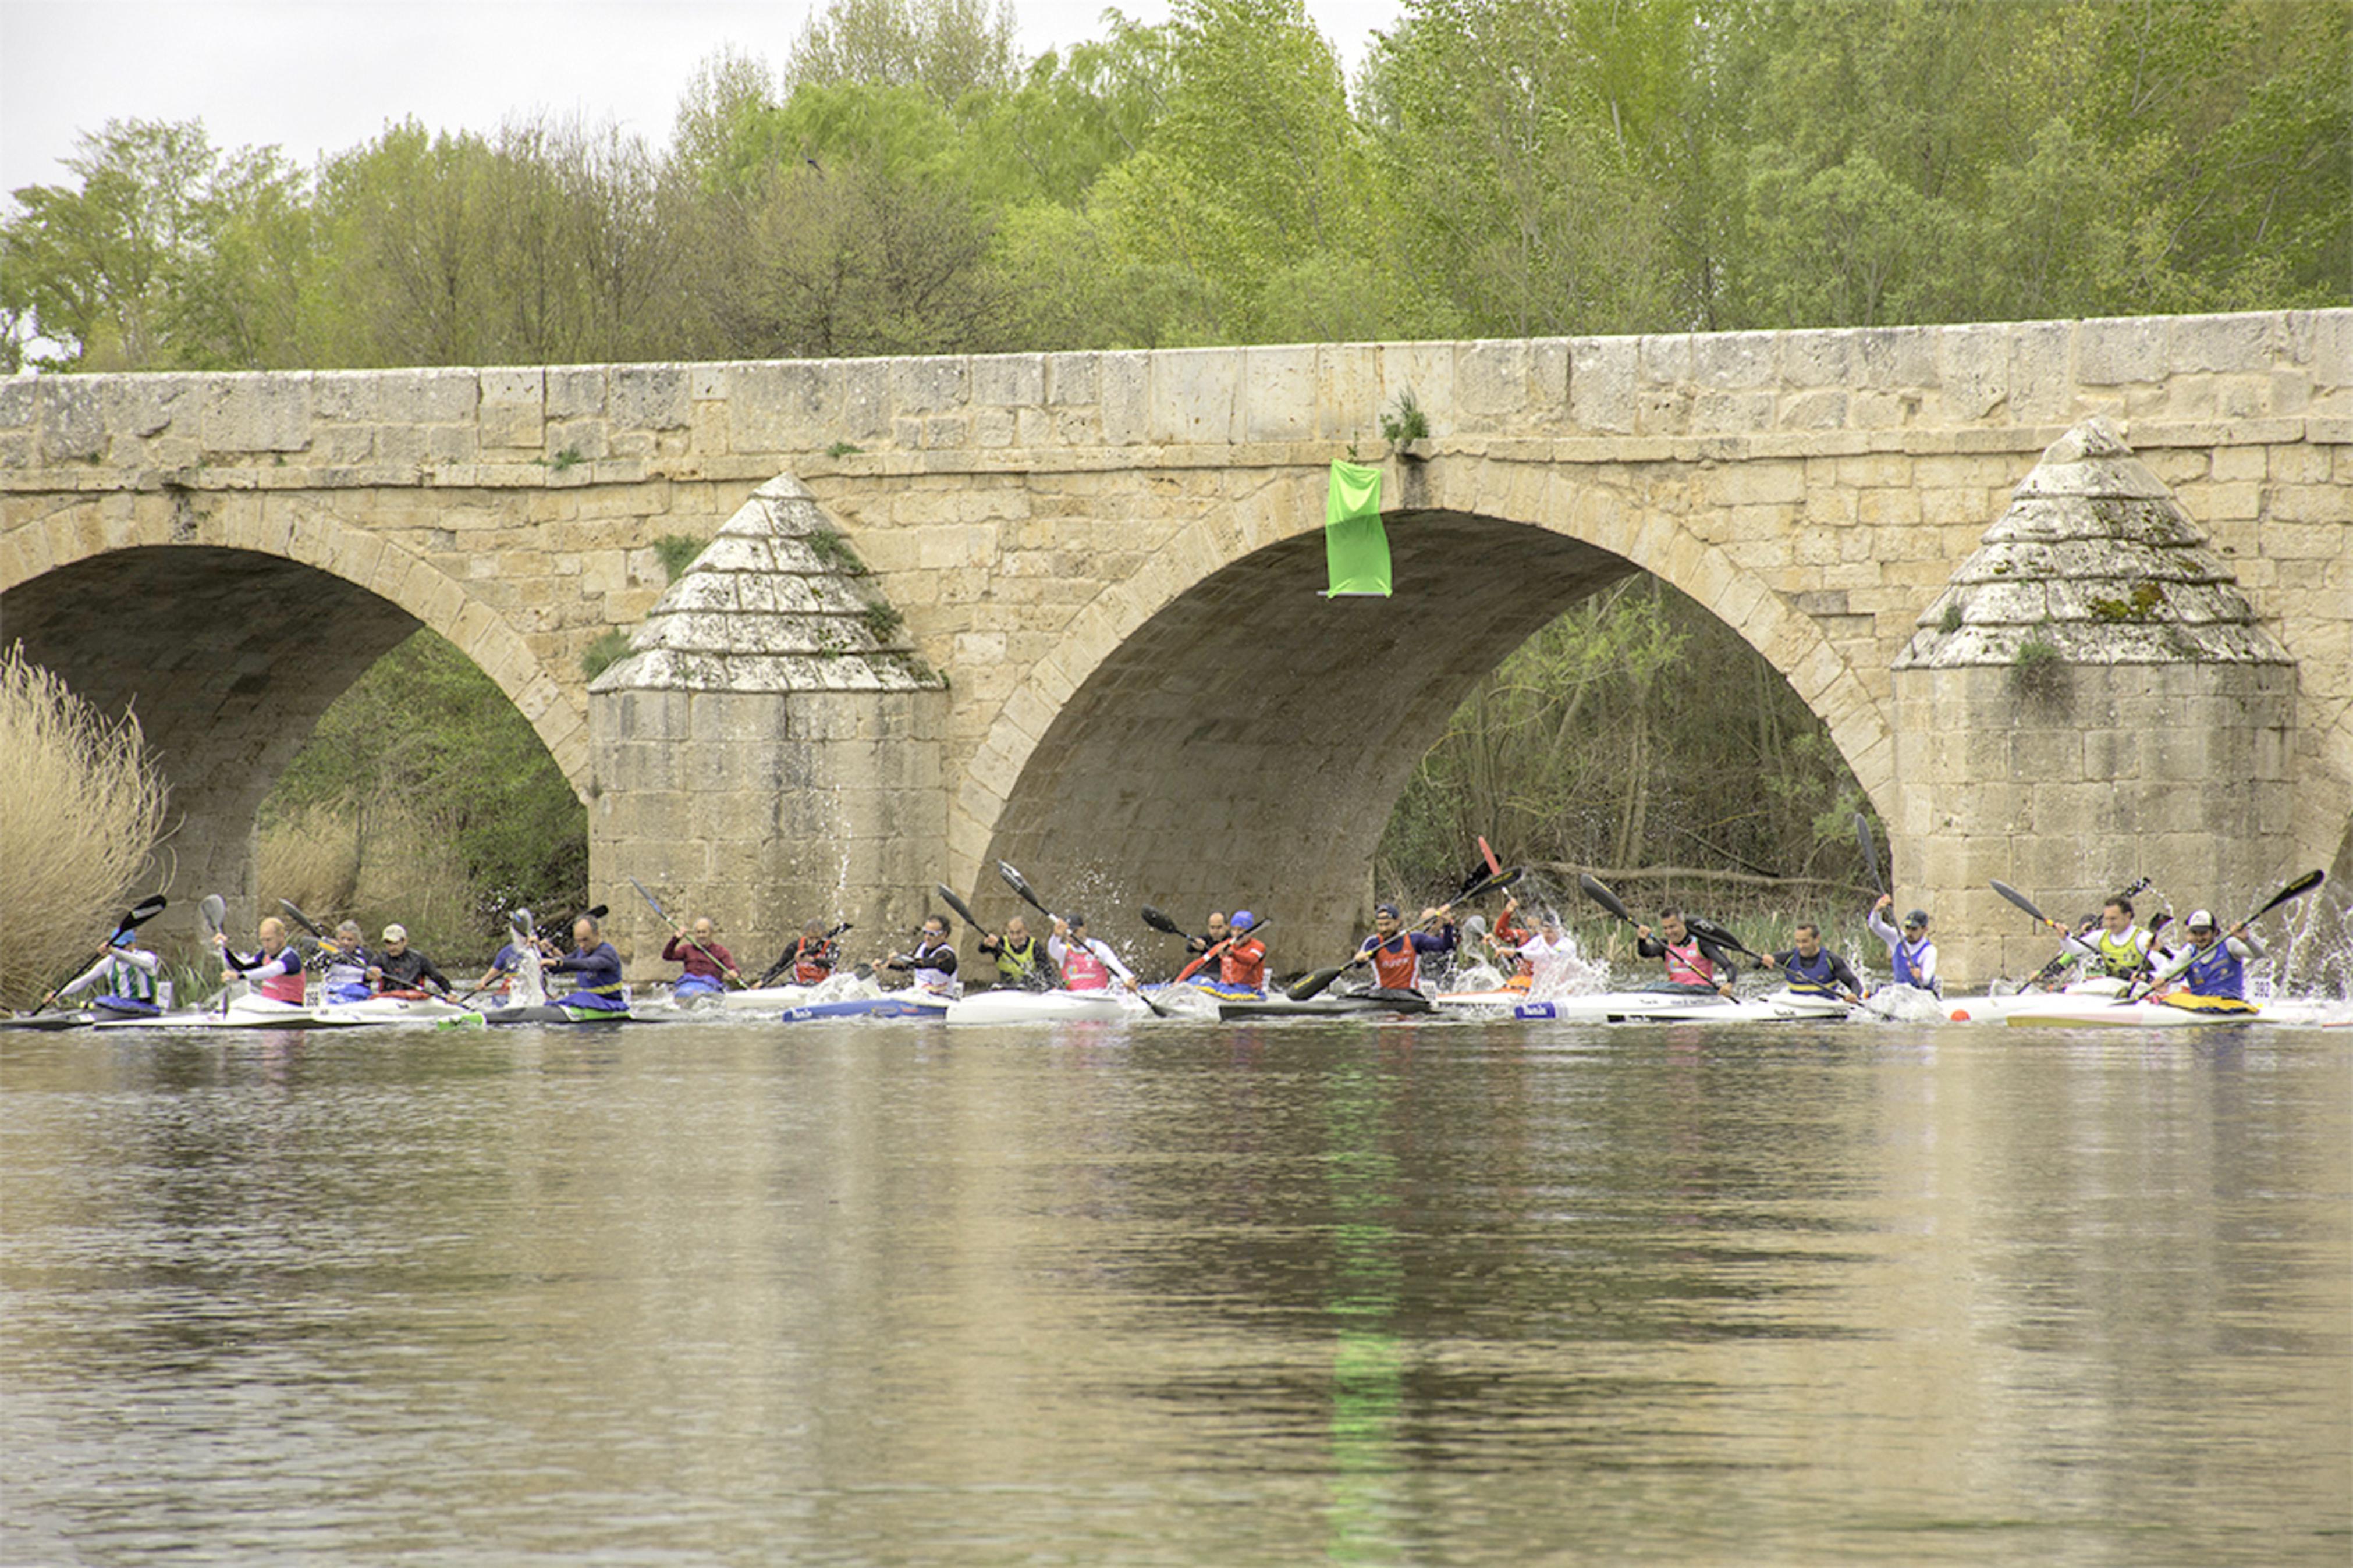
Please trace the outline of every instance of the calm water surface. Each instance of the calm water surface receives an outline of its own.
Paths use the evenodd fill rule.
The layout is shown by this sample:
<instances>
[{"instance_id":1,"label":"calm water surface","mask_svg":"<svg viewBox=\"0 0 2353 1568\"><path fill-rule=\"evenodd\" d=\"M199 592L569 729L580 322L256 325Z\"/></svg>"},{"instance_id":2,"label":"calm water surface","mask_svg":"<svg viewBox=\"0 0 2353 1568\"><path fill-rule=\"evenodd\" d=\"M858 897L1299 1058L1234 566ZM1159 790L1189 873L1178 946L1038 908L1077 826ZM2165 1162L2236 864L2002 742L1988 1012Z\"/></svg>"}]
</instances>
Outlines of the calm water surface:
<instances>
[{"instance_id":1,"label":"calm water surface","mask_svg":"<svg viewBox=\"0 0 2353 1568\"><path fill-rule=\"evenodd\" d=\"M867 1023L255 1037L0 1037L0 1557L10 1563L2345 1563L2353 1535L2353 1031L2233 1030L2161 1039L1954 1027L1314 1024L1243 1028L1168 1023L1027 1033Z\"/></svg>"}]
</instances>

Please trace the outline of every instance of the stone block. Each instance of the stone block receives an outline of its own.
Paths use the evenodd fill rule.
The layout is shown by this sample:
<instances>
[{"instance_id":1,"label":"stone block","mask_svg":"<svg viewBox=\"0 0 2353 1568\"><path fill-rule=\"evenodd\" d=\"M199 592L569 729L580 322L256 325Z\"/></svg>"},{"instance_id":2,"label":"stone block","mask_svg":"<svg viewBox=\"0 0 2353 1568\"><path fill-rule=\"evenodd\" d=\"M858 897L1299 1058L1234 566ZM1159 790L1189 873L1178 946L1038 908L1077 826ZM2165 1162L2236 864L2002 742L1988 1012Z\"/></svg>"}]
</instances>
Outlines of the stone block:
<instances>
[{"instance_id":1,"label":"stone block","mask_svg":"<svg viewBox=\"0 0 2353 1568\"><path fill-rule=\"evenodd\" d=\"M2286 320L2283 312L2161 318L2157 320L2166 333L2168 366L2172 373L2268 371L2287 341Z\"/></svg>"},{"instance_id":2,"label":"stone block","mask_svg":"<svg viewBox=\"0 0 2353 1568\"><path fill-rule=\"evenodd\" d=\"M782 453L821 450L842 439L857 439L845 433L854 422L847 417L844 367L816 362L785 362L736 367L731 376L728 404L728 449L741 453Z\"/></svg>"},{"instance_id":3,"label":"stone block","mask_svg":"<svg viewBox=\"0 0 2353 1568\"><path fill-rule=\"evenodd\" d=\"M1101 392L1101 420L1105 444L1117 447L1138 444L1151 437L1154 354L1142 352L1108 353L1097 356Z\"/></svg>"},{"instance_id":4,"label":"stone block","mask_svg":"<svg viewBox=\"0 0 2353 1568\"><path fill-rule=\"evenodd\" d=\"M2076 324L2076 375L2082 384L2105 386L2158 382L2164 377L2168 361L2168 344L2162 321L2154 319L2090 320Z\"/></svg>"},{"instance_id":5,"label":"stone block","mask_svg":"<svg viewBox=\"0 0 2353 1568\"><path fill-rule=\"evenodd\" d=\"M1781 385L1802 388L1843 388L1855 382L1859 357L1858 341L1863 334L1851 330L1792 331L1783 333L1780 345Z\"/></svg>"},{"instance_id":6,"label":"stone block","mask_svg":"<svg viewBox=\"0 0 2353 1568\"><path fill-rule=\"evenodd\" d=\"M1856 375L1860 385L1879 392L1907 393L1934 388L1939 384L1939 329L1929 327L1876 329L1861 334L1857 353Z\"/></svg>"},{"instance_id":7,"label":"stone block","mask_svg":"<svg viewBox=\"0 0 2353 1568\"><path fill-rule=\"evenodd\" d=\"M1242 438L1248 441L1304 441L1315 437L1319 383L1317 349L1311 347L1248 348L1242 351L1240 394L1243 406Z\"/></svg>"},{"instance_id":8,"label":"stone block","mask_svg":"<svg viewBox=\"0 0 2353 1568\"><path fill-rule=\"evenodd\" d=\"M1224 444L1240 438L1240 390L1245 362L1242 351L1235 349L1208 349L1157 353L1149 357L1149 399L1146 408L1145 438L1161 443Z\"/></svg>"},{"instance_id":9,"label":"stone block","mask_svg":"<svg viewBox=\"0 0 2353 1568\"><path fill-rule=\"evenodd\" d=\"M1464 345L1455 358L1455 405L1461 416L1493 419L1516 414L1525 406L1528 396L1531 355L1528 342L1523 340L1476 342Z\"/></svg>"},{"instance_id":10,"label":"stone block","mask_svg":"<svg viewBox=\"0 0 2353 1568\"><path fill-rule=\"evenodd\" d=\"M1050 354L1044 356L1044 401L1050 407L1092 406L1101 399L1100 355L1089 353Z\"/></svg>"},{"instance_id":11,"label":"stone block","mask_svg":"<svg viewBox=\"0 0 2353 1568\"><path fill-rule=\"evenodd\" d=\"M1046 401L1046 359L1039 354L976 355L969 363L972 404L1007 408L1039 406Z\"/></svg>"},{"instance_id":12,"label":"stone block","mask_svg":"<svg viewBox=\"0 0 2353 1568\"><path fill-rule=\"evenodd\" d=\"M970 396L971 360L959 356L888 361L890 386L896 416L902 416L961 408Z\"/></svg>"},{"instance_id":13,"label":"stone block","mask_svg":"<svg viewBox=\"0 0 2353 1568\"><path fill-rule=\"evenodd\" d=\"M103 384L95 380L59 376L40 378L37 384L40 453L43 463L57 464L99 458L106 453L109 440Z\"/></svg>"},{"instance_id":14,"label":"stone block","mask_svg":"<svg viewBox=\"0 0 2353 1568\"><path fill-rule=\"evenodd\" d=\"M1567 390L1571 422L1579 431L1593 434L1630 434L1635 428L1637 414L1636 394L1640 349L1643 340L1618 337L1574 340L1568 344Z\"/></svg>"},{"instance_id":15,"label":"stone block","mask_svg":"<svg viewBox=\"0 0 2353 1568\"><path fill-rule=\"evenodd\" d=\"M618 365L612 369L609 388L610 414L613 424L621 429L656 431L686 427L691 417L692 402L690 395L687 367L676 364Z\"/></svg>"},{"instance_id":16,"label":"stone block","mask_svg":"<svg viewBox=\"0 0 2353 1568\"><path fill-rule=\"evenodd\" d=\"M1773 385L1778 374L1778 358L1777 336L1769 331L1701 334L1693 339L1692 379L1705 390L1737 391Z\"/></svg>"}]
</instances>

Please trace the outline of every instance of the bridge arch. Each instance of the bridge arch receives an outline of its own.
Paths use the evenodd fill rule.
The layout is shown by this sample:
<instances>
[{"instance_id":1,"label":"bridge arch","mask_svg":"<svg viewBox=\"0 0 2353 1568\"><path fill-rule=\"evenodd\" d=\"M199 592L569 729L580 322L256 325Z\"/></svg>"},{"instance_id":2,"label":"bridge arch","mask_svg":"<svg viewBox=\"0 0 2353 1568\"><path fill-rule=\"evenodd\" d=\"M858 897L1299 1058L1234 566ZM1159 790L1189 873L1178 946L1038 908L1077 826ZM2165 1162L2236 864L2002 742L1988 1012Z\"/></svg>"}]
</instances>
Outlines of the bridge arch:
<instances>
[{"instance_id":1,"label":"bridge arch","mask_svg":"<svg viewBox=\"0 0 2353 1568\"><path fill-rule=\"evenodd\" d=\"M1482 458L1440 459L1393 472L1388 493L1408 502L1386 512L1399 592L1393 600L1317 600L1324 572L1319 500L1271 485L1190 524L1127 581L1098 596L1001 708L950 811L951 872L968 886L997 858L1065 887L1109 866L1132 867L1135 895L1205 906L1256 889L1278 868L1290 921L1308 942L1362 915L1374 846L1411 772L1472 687L1526 637L1580 598L1634 571L1652 572L1736 629L1818 715L1870 798L1892 799L1894 751L1883 674L1868 682L1810 617L1670 511L1628 504L1621 493Z\"/></svg>"},{"instance_id":2,"label":"bridge arch","mask_svg":"<svg viewBox=\"0 0 2353 1568\"><path fill-rule=\"evenodd\" d=\"M132 707L172 787L173 832L165 860L178 901L164 924L193 928L194 889L223 892L237 919L250 917L255 817L261 802L330 704L379 658L422 626L437 631L467 655L524 714L577 792L587 775L585 719L512 626L432 564L394 542L313 506L223 507L199 517L183 494L94 502L18 528L0 542L0 632L103 711Z\"/></svg>"}]
</instances>

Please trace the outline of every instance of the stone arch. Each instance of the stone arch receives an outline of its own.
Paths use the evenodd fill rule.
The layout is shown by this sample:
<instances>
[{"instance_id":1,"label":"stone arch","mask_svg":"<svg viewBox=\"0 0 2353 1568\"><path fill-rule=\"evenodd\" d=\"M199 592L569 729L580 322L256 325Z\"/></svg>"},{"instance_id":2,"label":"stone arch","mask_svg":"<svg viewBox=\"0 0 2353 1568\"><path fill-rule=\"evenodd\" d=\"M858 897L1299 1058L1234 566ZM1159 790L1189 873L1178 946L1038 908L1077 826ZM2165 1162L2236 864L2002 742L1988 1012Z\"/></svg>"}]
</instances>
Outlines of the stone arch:
<instances>
[{"instance_id":1,"label":"stone arch","mask_svg":"<svg viewBox=\"0 0 2353 1568\"><path fill-rule=\"evenodd\" d=\"M1409 774L1474 681L1569 604L1637 569L1653 572L1738 630L1815 711L1873 800L1893 801L1894 743L1886 710L1813 621L1672 517L1632 507L1555 473L1473 458L1405 478L1408 505L1387 512L1401 594L1393 600L1321 602L1320 472L1239 499L1224 514L1198 518L1128 581L1097 596L1001 708L949 812L950 873L969 888L993 858L1036 868L1031 879L1081 878L1091 861L1136 865L1134 896L1206 902L1250 894L1249 878L1280 865L1286 896L1314 906L1283 913L1309 942L1359 917L1374 843ZM1126 841L1114 852L1073 850L1070 827ZM1278 795L1256 778L1215 782L1219 771L1272 769L1285 788Z\"/></svg>"},{"instance_id":2,"label":"stone arch","mask_svg":"<svg viewBox=\"0 0 2353 1568\"><path fill-rule=\"evenodd\" d=\"M193 931L195 890L223 892L237 920L252 918L254 813L327 707L380 657L423 625L462 649L523 712L576 789L587 773L586 724L514 630L429 563L362 530L311 509L221 508L227 517L192 519L185 505L127 506L120 497L17 528L0 545L0 627L102 711L132 706L172 786L174 829L158 875L169 877L175 905L161 924L164 934Z\"/></svg>"}]
</instances>

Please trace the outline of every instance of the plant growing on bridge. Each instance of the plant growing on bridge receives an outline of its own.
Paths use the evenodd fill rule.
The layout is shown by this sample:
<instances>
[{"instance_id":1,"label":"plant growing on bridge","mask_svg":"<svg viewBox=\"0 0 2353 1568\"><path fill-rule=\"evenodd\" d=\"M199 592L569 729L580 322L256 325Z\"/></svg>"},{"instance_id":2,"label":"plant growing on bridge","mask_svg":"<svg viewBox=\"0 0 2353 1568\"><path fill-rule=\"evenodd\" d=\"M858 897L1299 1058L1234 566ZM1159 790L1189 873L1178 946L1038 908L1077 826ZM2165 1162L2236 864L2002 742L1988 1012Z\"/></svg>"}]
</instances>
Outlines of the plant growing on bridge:
<instances>
[{"instance_id":1,"label":"plant growing on bridge","mask_svg":"<svg viewBox=\"0 0 2353 1568\"><path fill-rule=\"evenodd\" d=\"M164 834L166 793L133 714L108 719L66 688L61 680L25 657L20 644L0 655L0 1001L12 1008L31 1004L47 986L67 977L58 971L92 952Z\"/></svg>"},{"instance_id":2,"label":"plant growing on bridge","mask_svg":"<svg viewBox=\"0 0 2353 1568\"><path fill-rule=\"evenodd\" d=\"M2038 628L2021 642L2013 656L2011 668L2012 685L2021 697L2043 702L2056 701L2066 690L2066 668L2062 650Z\"/></svg>"},{"instance_id":3,"label":"plant growing on bridge","mask_svg":"<svg viewBox=\"0 0 2353 1568\"><path fill-rule=\"evenodd\" d=\"M585 678L592 680L628 654L629 648L629 633L616 626L600 633L581 654L579 663Z\"/></svg>"},{"instance_id":4,"label":"plant growing on bridge","mask_svg":"<svg viewBox=\"0 0 2353 1568\"><path fill-rule=\"evenodd\" d=\"M1426 415L1410 386L1399 392L1389 409L1384 411L1379 418L1382 436L1393 447L1414 440L1427 438L1430 433Z\"/></svg>"},{"instance_id":5,"label":"plant growing on bridge","mask_svg":"<svg viewBox=\"0 0 2353 1568\"><path fill-rule=\"evenodd\" d=\"M656 540L652 547L664 568L667 581L675 582L706 546L707 542L694 536L670 533Z\"/></svg>"},{"instance_id":6,"label":"plant growing on bridge","mask_svg":"<svg viewBox=\"0 0 2353 1568\"><path fill-rule=\"evenodd\" d=\"M804 536L808 548L820 563L829 569L849 576L864 576L869 570L847 539L834 530L818 527Z\"/></svg>"}]
</instances>

